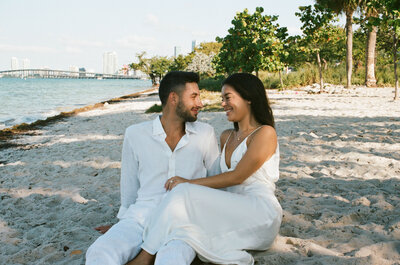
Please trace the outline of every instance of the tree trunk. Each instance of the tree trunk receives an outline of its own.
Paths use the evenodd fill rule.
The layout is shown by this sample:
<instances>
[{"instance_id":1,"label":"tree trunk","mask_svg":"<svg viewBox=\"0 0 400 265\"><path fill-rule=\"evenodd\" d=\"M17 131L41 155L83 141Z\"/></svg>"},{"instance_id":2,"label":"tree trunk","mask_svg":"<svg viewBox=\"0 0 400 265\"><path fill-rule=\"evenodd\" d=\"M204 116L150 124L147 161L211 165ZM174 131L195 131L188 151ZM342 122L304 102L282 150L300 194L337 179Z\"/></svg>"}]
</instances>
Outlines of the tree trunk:
<instances>
[{"instance_id":1,"label":"tree trunk","mask_svg":"<svg viewBox=\"0 0 400 265\"><path fill-rule=\"evenodd\" d=\"M366 64L365 85L368 87L375 87L376 85L375 70L375 54L376 44L377 32L378 28L376 26L372 26L372 29L368 31L367 41L366 48L367 46L366 53Z\"/></svg>"},{"instance_id":2,"label":"tree trunk","mask_svg":"<svg viewBox=\"0 0 400 265\"><path fill-rule=\"evenodd\" d=\"M255 72L256 72L256 76L259 77L259 73L257 69Z\"/></svg>"},{"instance_id":3,"label":"tree trunk","mask_svg":"<svg viewBox=\"0 0 400 265\"><path fill-rule=\"evenodd\" d=\"M399 98L398 83L397 66L397 45L398 40L396 36L396 32L394 32L393 37L394 42L393 49L394 61L394 65L395 83L395 93L394 100L398 100Z\"/></svg>"},{"instance_id":4,"label":"tree trunk","mask_svg":"<svg viewBox=\"0 0 400 265\"><path fill-rule=\"evenodd\" d=\"M347 79L347 83L346 87L351 89L351 85L352 69L353 68L352 61L352 57L353 37L352 23L353 21L352 17L354 10L350 10L346 12L346 37L347 35L346 42L346 47L347 51L346 56L346 63Z\"/></svg>"},{"instance_id":5,"label":"tree trunk","mask_svg":"<svg viewBox=\"0 0 400 265\"><path fill-rule=\"evenodd\" d=\"M327 70L328 69L328 65L327 61L323 58L322 57L323 66L324 70Z\"/></svg>"},{"instance_id":6,"label":"tree trunk","mask_svg":"<svg viewBox=\"0 0 400 265\"><path fill-rule=\"evenodd\" d=\"M320 56L319 51L317 51L317 60L319 72L320 84L320 91L322 94L323 90L323 83L322 68Z\"/></svg>"},{"instance_id":7,"label":"tree trunk","mask_svg":"<svg viewBox=\"0 0 400 265\"><path fill-rule=\"evenodd\" d=\"M150 79L151 79L153 87L155 84L156 86L156 76L153 74L149 74Z\"/></svg>"},{"instance_id":8,"label":"tree trunk","mask_svg":"<svg viewBox=\"0 0 400 265\"><path fill-rule=\"evenodd\" d=\"M279 70L279 74L280 82L282 90L283 90L284 86L283 85L282 72L283 71Z\"/></svg>"}]
</instances>

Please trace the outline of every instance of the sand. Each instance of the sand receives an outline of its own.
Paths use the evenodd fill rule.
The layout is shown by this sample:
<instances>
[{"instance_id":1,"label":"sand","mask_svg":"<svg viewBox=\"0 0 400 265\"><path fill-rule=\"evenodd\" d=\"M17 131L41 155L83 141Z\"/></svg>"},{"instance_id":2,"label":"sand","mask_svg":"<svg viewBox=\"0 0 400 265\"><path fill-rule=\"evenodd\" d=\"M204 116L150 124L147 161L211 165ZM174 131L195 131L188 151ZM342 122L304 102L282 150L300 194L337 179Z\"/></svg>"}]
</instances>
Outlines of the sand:
<instances>
[{"instance_id":1,"label":"sand","mask_svg":"<svg viewBox=\"0 0 400 265\"><path fill-rule=\"evenodd\" d=\"M271 250L253 253L258 264L400 264L400 102L393 102L393 88L359 88L347 91L341 87L331 86L326 93L316 94L316 87L307 87L297 91L268 91L273 104L281 151L281 174L276 193L284 211L283 221L279 235ZM0 150L0 264L84 264L84 252L100 234L92 228L97 226L117 222L115 217L119 207L119 185L121 149L124 131L131 124L155 118L157 114L144 114L145 109L158 102L157 96L149 96L115 104L109 104L101 108L82 113L47 126L15 140L19 147ZM232 126L226 121L224 112L202 112L199 119L212 125L218 135L225 129Z\"/></svg>"}]
</instances>

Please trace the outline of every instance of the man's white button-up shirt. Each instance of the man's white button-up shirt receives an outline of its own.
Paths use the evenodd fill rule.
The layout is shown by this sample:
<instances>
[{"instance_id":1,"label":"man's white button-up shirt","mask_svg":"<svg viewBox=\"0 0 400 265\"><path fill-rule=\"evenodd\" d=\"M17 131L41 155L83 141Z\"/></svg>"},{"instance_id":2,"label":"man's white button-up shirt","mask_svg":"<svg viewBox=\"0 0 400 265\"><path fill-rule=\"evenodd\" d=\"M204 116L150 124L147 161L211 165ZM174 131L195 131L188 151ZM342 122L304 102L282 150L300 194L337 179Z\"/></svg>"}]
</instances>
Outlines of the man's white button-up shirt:
<instances>
[{"instance_id":1,"label":"man's white button-up shirt","mask_svg":"<svg viewBox=\"0 0 400 265\"><path fill-rule=\"evenodd\" d=\"M125 134L122 153L121 174L121 180L120 184L121 194L121 206L117 216L119 219L128 218L133 218L140 223L143 224L149 213L159 204L166 192L164 185L167 180L174 176L178 176L188 179L202 178L211 174L212 169L219 164L215 162L218 157L219 153L217 142L214 130L210 125L199 122L186 122L185 127L186 133L180 140L173 152L165 141L166 134L163 128L159 116L155 120L133 125L127 128Z\"/></svg>"}]
</instances>

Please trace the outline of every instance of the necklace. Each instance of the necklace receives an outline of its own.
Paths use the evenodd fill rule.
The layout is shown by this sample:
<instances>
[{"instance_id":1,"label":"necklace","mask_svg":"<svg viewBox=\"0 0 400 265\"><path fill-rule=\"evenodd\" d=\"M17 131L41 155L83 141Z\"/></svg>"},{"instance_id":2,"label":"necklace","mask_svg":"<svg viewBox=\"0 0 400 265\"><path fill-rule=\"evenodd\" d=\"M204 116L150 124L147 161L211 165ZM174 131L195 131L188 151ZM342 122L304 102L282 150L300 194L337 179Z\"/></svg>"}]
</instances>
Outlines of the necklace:
<instances>
[{"instance_id":1,"label":"necklace","mask_svg":"<svg viewBox=\"0 0 400 265\"><path fill-rule=\"evenodd\" d=\"M239 136L239 131L238 131L236 139L238 140L236 141L241 141L241 140L243 136L244 135L248 132L250 131L254 131L255 129L256 128L252 128L250 129L249 129L242 131L240 135Z\"/></svg>"}]
</instances>

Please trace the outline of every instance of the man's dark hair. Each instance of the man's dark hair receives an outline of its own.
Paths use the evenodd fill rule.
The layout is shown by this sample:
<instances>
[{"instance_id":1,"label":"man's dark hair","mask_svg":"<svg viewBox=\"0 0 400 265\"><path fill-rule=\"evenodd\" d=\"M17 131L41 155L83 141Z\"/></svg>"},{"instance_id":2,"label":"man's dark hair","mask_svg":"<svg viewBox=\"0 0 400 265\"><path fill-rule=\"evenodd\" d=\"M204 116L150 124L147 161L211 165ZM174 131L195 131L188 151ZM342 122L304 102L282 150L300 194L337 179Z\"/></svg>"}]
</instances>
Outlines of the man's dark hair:
<instances>
[{"instance_id":1,"label":"man's dark hair","mask_svg":"<svg viewBox=\"0 0 400 265\"><path fill-rule=\"evenodd\" d=\"M179 96L185 87L186 83L198 83L199 81L199 76L198 74L193 72L175 71L170 71L172 72L167 73L161 81L159 87L159 97L163 107L166 104L168 97L171 92L176 92Z\"/></svg>"}]
</instances>

